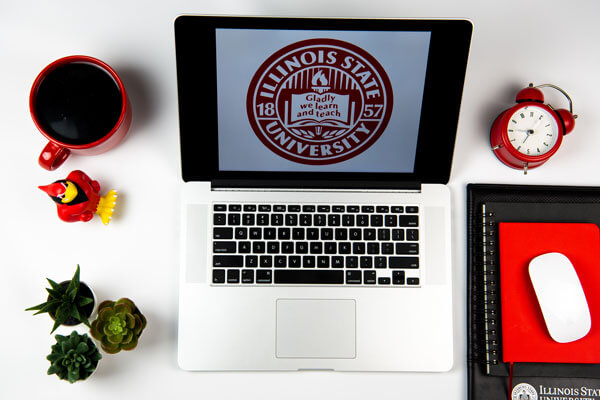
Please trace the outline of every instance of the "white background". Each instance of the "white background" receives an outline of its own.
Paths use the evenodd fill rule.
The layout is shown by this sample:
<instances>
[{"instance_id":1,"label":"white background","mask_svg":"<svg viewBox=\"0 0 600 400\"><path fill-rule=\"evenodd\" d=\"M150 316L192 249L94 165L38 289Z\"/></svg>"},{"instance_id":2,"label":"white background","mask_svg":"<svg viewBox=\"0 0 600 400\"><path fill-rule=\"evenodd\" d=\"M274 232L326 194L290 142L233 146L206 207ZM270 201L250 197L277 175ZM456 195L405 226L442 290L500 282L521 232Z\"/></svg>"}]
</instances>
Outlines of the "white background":
<instances>
[{"instance_id":1,"label":"white background","mask_svg":"<svg viewBox=\"0 0 600 400\"><path fill-rule=\"evenodd\" d=\"M468 182L600 185L600 23L600 1L425 1L276 0L162 1L160 5L141 1L119 1L1 0L0 5L0 165L2 188L0 199L0 303L2 307L0 330L0 399L53 399L62 398L113 399L136 398L253 399L369 399L466 399L466 242L465 189ZM474 30L450 185L453 203L455 366L450 372L441 374L308 372L294 373L192 373L179 370L176 363L178 244L178 191L182 182L180 177L173 19L181 13L377 17L465 17L473 20ZM28 93L34 78L43 67L55 59L72 54L88 54L106 61L121 74L135 110L131 133L118 148L97 157L71 157L57 172L48 172L37 166L37 158L45 142L29 118ZM51 322L47 316L32 316L23 309L44 300L45 276L59 281L71 277L78 262L82 268L82 279L91 284L99 299L133 298L149 320L136 350L103 357L97 371L87 381L70 385L44 373L50 364L45 359L54 340L49 334ZM530 82L558 84L571 94L579 119L553 160L525 176L498 163L488 146L489 128L496 115L513 104L516 92ZM56 217L55 203L35 187L65 177L72 169L81 169L100 182L104 189L115 188L121 193L116 218L107 228L99 222L65 224ZM547 92L553 106L567 105L561 95Z\"/></svg>"}]
</instances>

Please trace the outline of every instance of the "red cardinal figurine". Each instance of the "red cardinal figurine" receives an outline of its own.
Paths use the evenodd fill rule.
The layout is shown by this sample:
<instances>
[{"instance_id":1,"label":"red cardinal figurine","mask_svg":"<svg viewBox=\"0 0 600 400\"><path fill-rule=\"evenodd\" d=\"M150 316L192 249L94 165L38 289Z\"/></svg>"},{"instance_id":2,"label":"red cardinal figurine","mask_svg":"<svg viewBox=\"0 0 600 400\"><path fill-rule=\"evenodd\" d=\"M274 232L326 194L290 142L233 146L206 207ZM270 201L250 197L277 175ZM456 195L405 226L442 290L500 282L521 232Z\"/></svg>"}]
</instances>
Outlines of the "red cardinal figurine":
<instances>
[{"instance_id":1,"label":"red cardinal figurine","mask_svg":"<svg viewBox=\"0 0 600 400\"><path fill-rule=\"evenodd\" d=\"M39 188L48 194L57 205L57 210L59 218L67 222L88 221L92 218L94 213L98 214L105 225L109 223L115 206L117 194L115 190L111 190L103 197L99 196L100 188L99 183L95 180L90 179L83 171L75 170L70 173L66 179L55 181L54 183L44 186L39 186Z\"/></svg>"}]
</instances>

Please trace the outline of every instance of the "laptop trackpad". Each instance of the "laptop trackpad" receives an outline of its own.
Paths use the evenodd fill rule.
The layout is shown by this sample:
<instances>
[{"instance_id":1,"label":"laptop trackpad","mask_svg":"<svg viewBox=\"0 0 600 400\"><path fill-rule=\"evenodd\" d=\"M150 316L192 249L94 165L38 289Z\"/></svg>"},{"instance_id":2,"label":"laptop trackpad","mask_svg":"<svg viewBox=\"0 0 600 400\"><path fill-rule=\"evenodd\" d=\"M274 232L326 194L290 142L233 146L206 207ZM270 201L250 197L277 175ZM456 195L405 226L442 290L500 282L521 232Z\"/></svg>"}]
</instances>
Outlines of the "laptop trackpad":
<instances>
[{"instance_id":1,"label":"laptop trackpad","mask_svg":"<svg viewBox=\"0 0 600 400\"><path fill-rule=\"evenodd\" d=\"M356 300L290 299L278 299L276 303L276 358L356 358Z\"/></svg>"}]
</instances>

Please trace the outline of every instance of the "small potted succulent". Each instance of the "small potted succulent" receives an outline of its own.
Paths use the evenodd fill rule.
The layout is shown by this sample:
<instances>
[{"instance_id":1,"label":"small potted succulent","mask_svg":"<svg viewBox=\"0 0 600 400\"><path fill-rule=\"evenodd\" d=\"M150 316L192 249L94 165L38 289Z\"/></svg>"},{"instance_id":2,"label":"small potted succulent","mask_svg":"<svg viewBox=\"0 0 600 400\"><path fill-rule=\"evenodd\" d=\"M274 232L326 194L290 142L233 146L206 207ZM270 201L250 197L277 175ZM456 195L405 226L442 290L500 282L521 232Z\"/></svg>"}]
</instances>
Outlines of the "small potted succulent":
<instances>
[{"instance_id":1,"label":"small potted succulent","mask_svg":"<svg viewBox=\"0 0 600 400\"><path fill-rule=\"evenodd\" d=\"M71 280L57 283L50 279L46 278L51 287L46 289L49 294L46 302L40 304L26 309L26 311L37 311L34 315L42 313L48 313L55 321L51 333L55 331L60 325L66 325L71 326L83 323L90 328L89 318L92 314L95 304L94 295L90 288L84 282L80 282L80 268L78 264L75 274Z\"/></svg>"},{"instance_id":2,"label":"small potted succulent","mask_svg":"<svg viewBox=\"0 0 600 400\"><path fill-rule=\"evenodd\" d=\"M81 335L74 331L68 336L56 335L56 344L51 347L51 352L47 357L51 364L47 372L48 375L55 374L62 380L67 380L71 383L81 380L85 380L93 373L97 366L98 362L102 357L93 341L85 334Z\"/></svg>"},{"instance_id":3,"label":"small potted succulent","mask_svg":"<svg viewBox=\"0 0 600 400\"><path fill-rule=\"evenodd\" d=\"M110 354L117 353L122 350L132 350L137 346L138 340L142 332L146 325L146 319L131 299L124 298L115 301L105 301L99 304L97 318L92 322L90 331L92 336L101 342L101 346L103 350Z\"/></svg>"}]
</instances>

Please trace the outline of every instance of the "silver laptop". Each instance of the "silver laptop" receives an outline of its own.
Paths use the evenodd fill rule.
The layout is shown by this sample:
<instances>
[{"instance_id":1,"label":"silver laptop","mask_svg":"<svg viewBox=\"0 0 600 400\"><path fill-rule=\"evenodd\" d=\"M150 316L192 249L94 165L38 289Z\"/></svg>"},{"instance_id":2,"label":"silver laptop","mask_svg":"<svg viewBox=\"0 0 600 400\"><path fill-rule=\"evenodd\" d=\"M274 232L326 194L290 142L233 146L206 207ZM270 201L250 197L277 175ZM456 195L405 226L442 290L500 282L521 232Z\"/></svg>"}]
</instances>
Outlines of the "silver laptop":
<instances>
[{"instance_id":1,"label":"silver laptop","mask_svg":"<svg viewBox=\"0 0 600 400\"><path fill-rule=\"evenodd\" d=\"M446 184L449 178L472 25L465 20L375 20L184 16L175 21L182 171L183 176L178 358L180 367L187 370L331 370L354 371L447 371L453 364L450 197Z\"/></svg>"}]
</instances>

